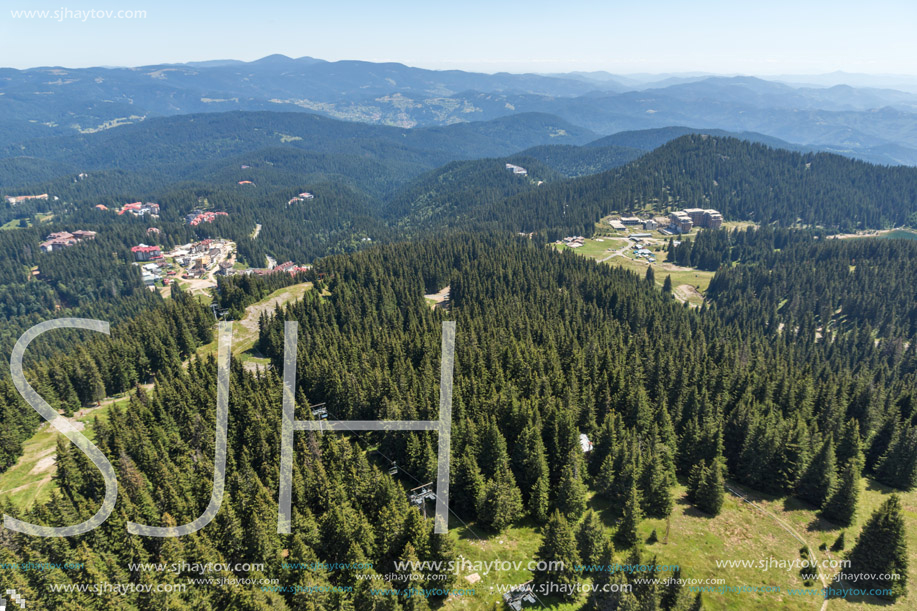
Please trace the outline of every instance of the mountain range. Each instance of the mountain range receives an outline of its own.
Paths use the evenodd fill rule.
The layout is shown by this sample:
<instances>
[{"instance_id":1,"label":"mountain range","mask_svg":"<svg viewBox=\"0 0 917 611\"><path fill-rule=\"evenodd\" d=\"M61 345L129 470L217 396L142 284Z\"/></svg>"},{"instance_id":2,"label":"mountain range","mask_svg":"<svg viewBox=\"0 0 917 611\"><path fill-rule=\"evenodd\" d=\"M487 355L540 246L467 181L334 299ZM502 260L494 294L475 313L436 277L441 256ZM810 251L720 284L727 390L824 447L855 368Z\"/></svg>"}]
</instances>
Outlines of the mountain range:
<instances>
[{"instance_id":1,"label":"mountain range","mask_svg":"<svg viewBox=\"0 0 917 611\"><path fill-rule=\"evenodd\" d=\"M122 68L81 68L43 67L24 70L0 69L0 145L11 146L46 137L70 134L88 134L164 116L241 110L306 112L361 123L411 128L486 121L522 113L545 113L600 135L673 126L735 132L754 132L809 149L826 150L876 163L917 165L917 93L884 87L838 84L843 75L800 79L794 84L745 76L727 77L704 75L614 75L606 73L526 74L487 74L459 71L434 71L397 64L356 61L331 62L308 57L294 59L275 54L253 62L228 60ZM909 89L907 79L871 81L851 75L851 82L877 84L898 82Z\"/></svg>"}]
</instances>

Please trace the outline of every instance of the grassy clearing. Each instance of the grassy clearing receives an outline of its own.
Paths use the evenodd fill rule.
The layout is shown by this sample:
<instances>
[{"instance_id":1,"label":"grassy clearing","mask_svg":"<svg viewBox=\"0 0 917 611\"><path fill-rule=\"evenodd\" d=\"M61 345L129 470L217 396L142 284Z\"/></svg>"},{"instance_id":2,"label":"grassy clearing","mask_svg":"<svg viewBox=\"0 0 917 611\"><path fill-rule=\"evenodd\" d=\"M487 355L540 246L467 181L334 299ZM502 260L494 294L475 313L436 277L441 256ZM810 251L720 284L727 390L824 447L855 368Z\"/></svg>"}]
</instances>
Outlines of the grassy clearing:
<instances>
[{"instance_id":1,"label":"grassy clearing","mask_svg":"<svg viewBox=\"0 0 917 611\"><path fill-rule=\"evenodd\" d=\"M54 459L57 440L60 435L56 430L45 423L36 434L23 444L23 453L15 465L0 475L0 500L9 500L14 506L25 509L35 504L47 501L56 485L53 478L56 473ZM109 410L115 405L125 406L129 401L129 395L124 395L107 401L99 408L82 410L85 415L77 415L72 419L85 425L83 432L90 440L94 440L93 424L98 417L99 422L107 420Z\"/></svg>"},{"instance_id":2,"label":"grassy clearing","mask_svg":"<svg viewBox=\"0 0 917 611\"><path fill-rule=\"evenodd\" d=\"M20 223L20 219L14 219L0 226L0 230L13 230L21 228ZM32 223L30 219L25 219L28 227L32 227Z\"/></svg>"},{"instance_id":3,"label":"grassy clearing","mask_svg":"<svg viewBox=\"0 0 917 611\"><path fill-rule=\"evenodd\" d=\"M666 276L671 276L676 297L694 306L703 304L703 297L715 272L675 266L665 262L666 252L666 244L660 240L644 245L653 252L657 262L652 263L633 254L629 240L616 237L606 237L594 239L586 239L582 247L571 249L563 244L552 244L556 250L572 250L580 255L632 271L642 276L646 274L648 268L653 267L657 286L662 287Z\"/></svg>"},{"instance_id":4,"label":"grassy clearing","mask_svg":"<svg viewBox=\"0 0 917 611\"><path fill-rule=\"evenodd\" d=\"M908 549L910 558L908 574L909 596L893 605L876 598L832 599L828 608L846 611L863 611L881 606L886 609L904 610L917 608L914 589L917 578L917 491L902 493L867 478L862 478L857 516L854 525L845 529L838 528L819 518L815 509L796 498L774 498L762 497L760 504L780 515L796 529L816 550L822 543L830 547L842 530L846 533L846 551L839 554L828 551L816 551L820 558L840 558L854 546L857 535L871 515L891 494L897 492L901 498L907 523Z\"/></svg>"},{"instance_id":5,"label":"grassy clearing","mask_svg":"<svg viewBox=\"0 0 917 611\"><path fill-rule=\"evenodd\" d=\"M465 579L472 571L462 569L453 588L475 588L474 596L464 596L449 598L443 606L444 609L459 609L471 611L487 611L506 608L502 600L502 595L496 588L500 585L516 585L532 580L532 574L526 567L534 559L542 539L539 529L533 525L524 523L510 527L504 533L494 534L474 524L464 525L453 518L450 527L450 535L455 538L456 560L466 559L470 562L490 563L495 561L519 563L520 570L493 570L487 573L478 570L480 580L473 584ZM538 596L551 611L571 611L582 608L586 599L572 603L566 603L555 597Z\"/></svg>"},{"instance_id":6,"label":"grassy clearing","mask_svg":"<svg viewBox=\"0 0 917 611\"><path fill-rule=\"evenodd\" d=\"M820 609L823 599L819 596L790 595L789 588L806 588L797 569L771 568L763 570L756 563L771 560L790 562L800 558L801 543L781 526L775 519L727 492L722 513L716 517L707 516L686 503L685 488L680 485L673 490L677 500L670 519L645 519L640 526L641 537L646 542L655 529L659 542L644 544L643 561L649 564L655 555L657 565L679 565L684 579L722 579L727 586L770 586L781 590L765 593L703 593L705 608L732 611L780 609L794 611ZM496 560L522 563L520 570L479 572L481 580L472 586L465 578L471 571L465 570L459 574L455 588L475 587L475 596L455 597L444 605L445 609L489 610L503 607L496 586L521 584L531 579L533 574L525 567L534 559L541 542L540 529L524 521L499 534L494 534L473 524L467 526L453 519L450 532L455 539L457 559L487 562ZM816 510L795 498L766 496L743 488L749 499L776 515L800 535L820 561L841 559L845 552L837 553L818 549L823 544L830 547L842 530L818 518ZM856 524L846 530L847 550L851 549L861 528L874 510L894 491L864 478ZM917 491L901 494L907 519L910 551L909 584L917 583ZM877 599L832 599L827 608L843 611L863 611L880 607L897 611L917 608L912 595L892 605ZM618 513L603 499L593 495L589 504L602 518L609 536L613 536ZM564 603L558 599L541 597L546 606L555 611L564 611L587 608L584 594L581 599L572 603ZM717 561L752 561L756 565L743 567L717 567ZM627 564L627 549L616 554L616 562ZM830 575L838 569L824 568L820 572ZM671 574L657 573L657 578L664 579Z\"/></svg>"},{"instance_id":7,"label":"grassy clearing","mask_svg":"<svg viewBox=\"0 0 917 611\"><path fill-rule=\"evenodd\" d=\"M265 312L272 314L275 308L301 299L307 290L311 289L312 283L301 283L283 288L275 291L263 299L247 307L245 316L240 321L233 321L233 332L232 355L241 359L245 363L264 366L268 365L270 361L255 351L254 347L258 337L259 329L258 325L261 314ZM217 338L211 342L202 346L197 351L198 356L203 357L210 355L216 355L217 347Z\"/></svg>"}]
</instances>

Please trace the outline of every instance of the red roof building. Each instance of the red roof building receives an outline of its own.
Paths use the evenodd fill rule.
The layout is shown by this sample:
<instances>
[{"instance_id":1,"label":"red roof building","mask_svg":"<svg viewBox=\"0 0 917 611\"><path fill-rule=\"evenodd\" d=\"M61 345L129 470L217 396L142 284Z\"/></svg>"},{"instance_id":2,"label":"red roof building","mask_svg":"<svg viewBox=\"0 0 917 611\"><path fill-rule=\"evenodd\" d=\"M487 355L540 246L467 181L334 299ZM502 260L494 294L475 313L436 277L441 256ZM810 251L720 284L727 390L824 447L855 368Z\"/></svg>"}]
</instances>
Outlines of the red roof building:
<instances>
[{"instance_id":1,"label":"red roof building","mask_svg":"<svg viewBox=\"0 0 917 611\"><path fill-rule=\"evenodd\" d=\"M131 248L131 251L134 256L136 261L147 261L162 258L162 253L159 246L148 246L142 244Z\"/></svg>"}]
</instances>

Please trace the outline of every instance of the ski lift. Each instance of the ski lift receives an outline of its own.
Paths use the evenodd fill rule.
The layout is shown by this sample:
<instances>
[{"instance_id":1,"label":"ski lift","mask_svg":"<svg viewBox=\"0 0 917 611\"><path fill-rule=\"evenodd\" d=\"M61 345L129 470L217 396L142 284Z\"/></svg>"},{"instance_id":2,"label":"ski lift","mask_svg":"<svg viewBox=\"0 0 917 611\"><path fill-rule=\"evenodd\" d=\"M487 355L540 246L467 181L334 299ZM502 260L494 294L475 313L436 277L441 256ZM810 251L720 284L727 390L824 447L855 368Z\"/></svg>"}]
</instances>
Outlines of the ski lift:
<instances>
[{"instance_id":1,"label":"ski lift","mask_svg":"<svg viewBox=\"0 0 917 611\"><path fill-rule=\"evenodd\" d=\"M428 500L435 500L436 495L433 491L433 483L431 482L410 490L409 497L411 504L421 506Z\"/></svg>"},{"instance_id":2,"label":"ski lift","mask_svg":"<svg viewBox=\"0 0 917 611\"><path fill-rule=\"evenodd\" d=\"M324 402L316 405L310 406L311 410L311 414L315 417L321 420L327 419L328 415L327 409Z\"/></svg>"},{"instance_id":3,"label":"ski lift","mask_svg":"<svg viewBox=\"0 0 917 611\"><path fill-rule=\"evenodd\" d=\"M397 461L393 462L391 467L389 468L388 473L391 476L397 475L399 471L397 463Z\"/></svg>"}]
</instances>

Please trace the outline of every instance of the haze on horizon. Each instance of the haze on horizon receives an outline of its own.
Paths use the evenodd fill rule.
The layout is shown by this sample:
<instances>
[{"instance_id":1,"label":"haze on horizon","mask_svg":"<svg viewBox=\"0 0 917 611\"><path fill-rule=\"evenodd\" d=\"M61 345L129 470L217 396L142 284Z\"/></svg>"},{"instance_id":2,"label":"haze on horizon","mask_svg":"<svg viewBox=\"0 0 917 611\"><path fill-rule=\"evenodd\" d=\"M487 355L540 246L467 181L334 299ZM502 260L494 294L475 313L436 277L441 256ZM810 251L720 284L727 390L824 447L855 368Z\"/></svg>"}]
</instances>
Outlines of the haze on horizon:
<instances>
[{"instance_id":1,"label":"haze on horizon","mask_svg":"<svg viewBox=\"0 0 917 611\"><path fill-rule=\"evenodd\" d=\"M19 69L38 66L135 66L228 58L249 61L276 53L294 57L310 56L328 60L392 61L429 69L458 69L480 72L538 72L603 71L624 75L636 73L686 73L770 75L806 75L838 72L878 75L917 75L917 40L911 32L917 17L917 3L900 0L884 0L864 5L858 2L816 0L805 5L782 0L764 5L708 0L690 4L669 0L627 5L601 4L578 0L559 6L547 1L488 3L472 0L458 7L417 2L379 3L366 0L321 4L266 0L256 4L236 1L187 3L176 0L96 0L92 3L33 0L11 0L0 14L0 65ZM80 18L75 12L91 9L98 11L146 11L144 19ZM12 16L14 11L51 11L47 17ZM72 16L55 18L54 12L64 9Z\"/></svg>"}]
</instances>

